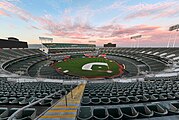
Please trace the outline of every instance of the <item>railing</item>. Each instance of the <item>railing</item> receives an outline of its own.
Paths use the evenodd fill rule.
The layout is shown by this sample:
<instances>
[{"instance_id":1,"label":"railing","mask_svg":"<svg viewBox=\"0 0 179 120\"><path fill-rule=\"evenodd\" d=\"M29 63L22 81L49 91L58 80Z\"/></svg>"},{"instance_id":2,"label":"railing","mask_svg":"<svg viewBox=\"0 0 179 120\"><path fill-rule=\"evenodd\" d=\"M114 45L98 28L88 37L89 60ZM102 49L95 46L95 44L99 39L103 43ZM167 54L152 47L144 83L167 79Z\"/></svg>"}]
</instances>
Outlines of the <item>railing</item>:
<instances>
[{"instance_id":1,"label":"railing","mask_svg":"<svg viewBox=\"0 0 179 120\"><path fill-rule=\"evenodd\" d=\"M23 110L32 106L46 99L47 98L51 97L52 96L61 91L61 90L58 91L50 95L38 100L39 101L36 101L30 104L19 109L11 115L8 119L9 120L13 120L13 118L15 118L17 114Z\"/></svg>"}]
</instances>

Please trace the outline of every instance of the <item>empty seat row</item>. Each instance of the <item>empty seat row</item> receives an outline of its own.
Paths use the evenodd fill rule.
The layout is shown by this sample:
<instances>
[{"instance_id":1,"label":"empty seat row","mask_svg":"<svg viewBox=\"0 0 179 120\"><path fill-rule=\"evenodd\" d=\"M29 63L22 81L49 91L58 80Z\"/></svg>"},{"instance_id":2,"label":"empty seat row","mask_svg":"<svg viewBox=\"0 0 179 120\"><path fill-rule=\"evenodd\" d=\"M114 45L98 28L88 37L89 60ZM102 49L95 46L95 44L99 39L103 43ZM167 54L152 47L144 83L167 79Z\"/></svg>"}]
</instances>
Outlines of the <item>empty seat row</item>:
<instances>
[{"instance_id":1,"label":"empty seat row","mask_svg":"<svg viewBox=\"0 0 179 120\"><path fill-rule=\"evenodd\" d=\"M35 97L27 98L23 97L17 98L13 97L7 98L9 97L0 97L0 105L26 105L36 101L40 99ZM38 106L39 105L49 105L49 106L53 104L53 99L52 98L48 98L46 99L42 100L44 101L39 102Z\"/></svg>"},{"instance_id":2,"label":"empty seat row","mask_svg":"<svg viewBox=\"0 0 179 120\"><path fill-rule=\"evenodd\" d=\"M5 93L1 92L0 93L0 97L9 97L7 98L13 97L17 98L22 97L30 98L31 97L43 98L51 94L56 93L50 98L58 99L62 97L64 94L65 96L65 91L61 91L54 93L56 92L55 91L51 92L53 91L48 92L46 91L44 92L23 92L25 93L19 92L14 92L8 93L10 92L3 92Z\"/></svg>"},{"instance_id":3,"label":"empty seat row","mask_svg":"<svg viewBox=\"0 0 179 120\"><path fill-rule=\"evenodd\" d=\"M178 82L174 81L158 81L150 82L151 81L146 82L144 81L142 82L121 83L120 82L96 83L88 83L85 88L83 95L82 102L81 100L81 105L107 105L114 104L133 103L152 102L157 101L176 100L178 100L179 98L179 86Z\"/></svg>"},{"instance_id":4,"label":"empty seat row","mask_svg":"<svg viewBox=\"0 0 179 120\"><path fill-rule=\"evenodd\" d=\"M36 116L36 109L34 108L28 108L20 112L16 115L14 119L17 120L34 120ZM12 109L4 108L0 108L0 120L6 120L15 112L20 108L10 108Z\"/></svg>"},{"instance_id":5,"label":"empty seat row","mask_svg":"<svg viewBox=\"0 0 179 120\"><path fill-rule=\"evenodd\" d=\"M170 103L168 108L162 105L158 104L154 104L140 105L132 106L118 107L114 106L108 107L97 107L99 108L93 107L95 108L87 106L81 107L78 109L77 118L79 120L111 120L128 119L146 118L155 117L159 117L169 115L174 115L179 114L179 104L178 102L176 103Z\"/></svg>"},{"instance_id":6,"label":"empty seat row","mask_svg":"<svg viewBox=\"0 0 179 120\"><path fill-rule=\"evenodd\" d=\"M179 95L177 94L178 95L170 94L158 94L160 95L156 94L151 95L147 94L143 94L145 95L130 96L126 96L114 97L92 97L94 98L87 97L83 97L81 101L81 105L88 105L86 106L93 105L105 105L122 104L137 103L150 102L161 101L170 100L174 100L179 99Z\"/></svg>"},{"instance_id":7,"label":"empty seat row","mask_svg":"<svg viewBox=\"0 0 179 120\"><path fill-rule=\"evenodd\" d=\"M133 96L147 94L152 95L156 94L160 95L161 93L161 95L168 94L166 95L170 94L174 95L175 93L177 95L179 92L178 93L179 89L178 91L173 92L175 91L166 91L168 92L164 91L158 92L147 91L143 91L141 92L135 91L135 95L134 92L125 92L127 91L121 92L115 92L107 93L109 92L101 93L102 92L96 93L84 93L83 96L89 96L90 98L95 97L100 97L98 98L103 97L113 97L128 96Z\"/></svg>"}]
</instances>

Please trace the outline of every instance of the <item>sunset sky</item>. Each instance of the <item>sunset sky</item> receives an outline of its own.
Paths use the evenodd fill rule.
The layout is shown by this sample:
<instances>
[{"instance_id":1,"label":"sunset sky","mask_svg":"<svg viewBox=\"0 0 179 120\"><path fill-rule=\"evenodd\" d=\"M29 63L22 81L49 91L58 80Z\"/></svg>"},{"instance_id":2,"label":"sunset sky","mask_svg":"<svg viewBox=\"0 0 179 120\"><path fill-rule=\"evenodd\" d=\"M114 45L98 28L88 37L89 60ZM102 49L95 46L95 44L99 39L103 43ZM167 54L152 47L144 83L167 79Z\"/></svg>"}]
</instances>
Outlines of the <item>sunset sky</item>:
<instances>
[{"instance_id":1,"label":"sunset sky","mask_svg":"<svg viewBox=\"0 0 179 120\"><path fill-rule=\"evenodd\" d=\"M177 37L175 31L171 32L168 31L169 27L176 24L179 24L179 0L0 0L0 38L6 38L11 36L19 38L21 40L26 41L30 44L35 44L40 43L39 36L54 38L54 42L69 43L88 43L95 40L97 45L101 46L105 43L111 42L115 43L119 46L133 46L136 44L136 40L129 38L132 36L141 34L143 35L140 41L140 46L166 46L170 38L172 47L172 41L177 38L176 46L179 46L179 35Z\"/></svg>"}]
</instances>

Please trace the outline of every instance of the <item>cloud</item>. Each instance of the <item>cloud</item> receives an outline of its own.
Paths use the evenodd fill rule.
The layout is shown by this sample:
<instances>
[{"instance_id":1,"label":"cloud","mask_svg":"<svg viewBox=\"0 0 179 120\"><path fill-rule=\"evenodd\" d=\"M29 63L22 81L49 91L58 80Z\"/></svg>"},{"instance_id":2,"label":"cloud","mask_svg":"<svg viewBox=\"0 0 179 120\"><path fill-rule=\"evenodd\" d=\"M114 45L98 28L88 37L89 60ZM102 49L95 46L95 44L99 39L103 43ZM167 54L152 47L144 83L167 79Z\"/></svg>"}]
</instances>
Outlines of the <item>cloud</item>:
<instances>
[{"instance_id":1,"label":"cloud","mask_svg":"<svg viewBox=\"0 0 179 120\"><path fill-rule=\"evenodd\" d=\"M3 10L0 10L0 15L5 15L6 13L11 15L10 17L16 16L20 18L22 20L29 23L30 28L32 28L38 30L45 30L45 35L56 37L56 36L67 41L69 41L77 43L88 43L89 40L95 40L98 45L100 45L109 42L114 42L119 44L125 46L136 43L135 42L135 41L130 39L130 36L137 34L142 34L143 36L142 40L142 44L148 44L146 45L165 43L167 42L167 37L169 36L169 32L163 29L159 26L142 24L143 25L137 25L131 26L129 27L119 23L112 21L103 25L99 26L95 26L91 25L90 20L89 22L90 17L94 15L93 12L88 7L78 11L76 15L72 16L71 15L72 10L70 9L66 9L64 13L61 17L60 20L55 18L49 14L48 14L41 16L35 16L30 13L27 11L18 7L11 3L6 1L2 1L4 2L0 2L0 8ZM175 11L170 9L170 6L174 5L174 1L169 3L163 2L164 3L150 4L143 4L142 11L138 10L140 8L139 5L129 7L128 10L135 10L135 12L133 12L126 18L128 19L141 17L150 16L161 17L166 16L169 14L177 14ZM114 4L112 7L109 7L110 9L120 7ZM167 8L168 12L164 9ZM32 24L32 23L32 22L36 24Z\"/></svg>"},{"instance_id":2,"label":"cloud","mask_svg":"<svg viewBox=\"0 0 179 120\"><path fill-rule=\"evenodd\" d=\"M132 19L146 17L158 18L165 17L173 16L177 14L178 14L179 8L178 9L179 2L177 1L175 1L171 0L173 1L168 1L160 2L153 4L149 4L145 3L132 6L128 6L127 9L129 11L133 11L129 13L125 18L126 19L130 19L130 20Z\"/></svg>"},{"instance_id":3,"label":"cloud","mask_svg":"<svg viewBox=\"0 0 179 120\"><path fill-rule=\"evenodd\" d=\"M118 0L109 5L103 8L103 10L109 10L122 9L124 7L125 3L126 3L130 0Z\"/></svg>"},{"instance_id":4,"label":"cloud","mask_svg":"<svg viewBox=\"0 0 179 120\"><path fill-rule=\"evenodd\" d=\"M9 12L17 16L23 20L27 22L28 21L31 19L33 19L33 16L29 13L22 9L16 6L9 2L5 1L1 1L0 4L0 8L4 10L5 11Z\"/></svg>"},{"instance_id":5,"label":"cloud","mask_svg":"<svg viewBox=\"0 0 179 120\"><path fill-rule=\"evenodd\" d=\"M0 10L0 15L5 16L10 16L10 15L2 10Z\"/></svg>"},{"instance_id":6,"label":"cloud","mask_svg":"<svg viewBox=\"0 0 179 120\"><path fill-rule=\"evenodd\" d=\"M39 30L41 29L36 26L32 25L28 28L33 28L34 29Z\"/></svg>"}]
</instances>

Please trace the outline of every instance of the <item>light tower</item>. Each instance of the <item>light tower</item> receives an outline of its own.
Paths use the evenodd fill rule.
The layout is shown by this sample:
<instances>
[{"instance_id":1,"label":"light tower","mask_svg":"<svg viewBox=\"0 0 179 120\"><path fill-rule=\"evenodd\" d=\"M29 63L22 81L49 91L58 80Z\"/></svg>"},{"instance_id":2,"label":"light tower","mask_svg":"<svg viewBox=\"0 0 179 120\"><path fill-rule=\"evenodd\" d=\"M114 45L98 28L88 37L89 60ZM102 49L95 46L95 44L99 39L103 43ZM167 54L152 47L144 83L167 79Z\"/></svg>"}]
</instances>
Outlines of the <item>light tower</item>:
<instances>
[{"instance_id":1,"label":"light tower","mask_svg":"<svg viewBox=\"0 0 179 120\"><path fill-rule=\"evenodd\" d=\"M52 43L53 42L53 38L43 37L39 37L39 39L41 42L41 46L42 52L44 50L43 45L43 43L47 43L48 42Z\"/></svg>"},{"instance_id":2,"label":"light tower","mask_svg":"<svg viewBox=\"0 0 179 120\"><path fill-rule=\"evenodd\" d=\"M172 26L169 28L169 31L176 31L176 33L173 43L172 47L175 47L176 42L178 35L179 28L179 24ZM168 47L170 46L170 42L171 40L169 39L167 48Z\"/></svg>"},{"instance_id":3,"label":"light tower","mask_svg":"<svg viewBox=\"0 0 179 120\"><path fill-rule=\"evenodd\" d=\"M140 47L140 37L141 39L142 35L136 35L131 37L130 38L130 39L134 39L136 42L136 46L137 48ZM134 45L134 47L135 47L135 46Z\"/></svg>"}]
</instances>

